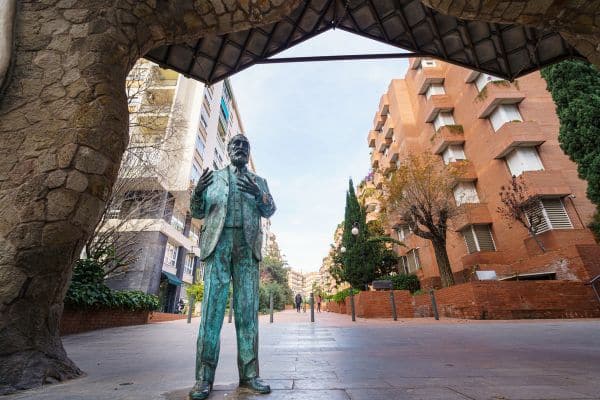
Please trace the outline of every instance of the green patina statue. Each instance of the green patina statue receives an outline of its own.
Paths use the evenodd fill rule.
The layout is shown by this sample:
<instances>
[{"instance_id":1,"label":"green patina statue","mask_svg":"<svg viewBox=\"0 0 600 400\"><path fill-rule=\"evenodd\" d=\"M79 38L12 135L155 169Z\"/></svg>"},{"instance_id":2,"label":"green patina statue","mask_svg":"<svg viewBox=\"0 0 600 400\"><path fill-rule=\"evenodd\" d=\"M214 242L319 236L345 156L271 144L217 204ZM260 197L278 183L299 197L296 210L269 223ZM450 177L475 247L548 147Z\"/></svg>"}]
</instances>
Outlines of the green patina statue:
<instances>
[{"instance_id":1,"label":"green patina statue","mask_svg":"<svg viewBox=\"0 0 600 400\"><path fill-rule=\"evenodd\" d=\"M237 337L238 367L241 386L259 393L270 393L270 387L259 379L258 348L259 266L262 239L261 217L268 218L274 213L276 208L265 180L248 171L247 166L251 146L244 135L236 135L227 143L231 165L213 172L205 169L194 191L191 202L192 217L205 219L201 236L201 259L205 262L204 295L202 315L197 344L196 383L189 395L191 400L206 399L211 391L219 356L220 333L224 317L230 282L233 281L233 304Z\"/></svg>"}]
</instances>

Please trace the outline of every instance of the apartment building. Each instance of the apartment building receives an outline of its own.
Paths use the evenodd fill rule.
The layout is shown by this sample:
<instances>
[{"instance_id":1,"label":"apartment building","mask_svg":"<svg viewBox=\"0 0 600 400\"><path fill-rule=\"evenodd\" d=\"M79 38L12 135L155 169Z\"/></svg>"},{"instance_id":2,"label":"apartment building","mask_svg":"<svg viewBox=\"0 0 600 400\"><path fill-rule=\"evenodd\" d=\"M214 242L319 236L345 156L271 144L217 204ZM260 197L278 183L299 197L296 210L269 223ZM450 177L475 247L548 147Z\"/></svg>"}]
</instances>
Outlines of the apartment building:
<instances>
[{"instance_id":1,"label":"apartment building","mask_svg":"<svg viewBox=\"0 0 600 400\"><path fill-rule=\"evenodd\" d=\"M305 297L304 289L305 285L304 275L300 272L293 269L290 269L288 273L288 285L292 292L294 296L299 293L304 297Z\"/></svg>"},{"instance_id":2,"label":"apartment building","mask_svg":"<svg viewBox=\"0 0 600 400\"><path fill-rule=\"evenodd\" d=\"M204 168L214 170L222 168L229 163L226 146L230 136L244 132L242 123L230 83L226 80L207 87L197 81L185 77L171 70L162 69L148 61L140 60L132 70L128 78L127 86L130 116L130 132L133 157L126 158L124 164L131 159L148 161L157 168L149 168L145 176L136 176L135 194L132 198L142 198L150 193L158 194L156 203L151 212L144 211L123 229L129 229L140 244L140 252L135 262L127 267L125 273L117 274L108 280L108 284L115 289L139 290L159 295L165 312L173 312L180 298L187 302L184 288L195 280L193 275L196 270L196 280L202 280L202 265L199 260L200 251L199 240L202 222L191 217L189 206L192 192ZM110 212L116 222L122 217L126 205L116 205ZM270 223L265 219L263 229L268 238ZM254 163L251 158L248 169L255 171Z\"/></svg>"},{"instance_id":3,"label":"apartment building","mask_svg":"<svg viewBox=\"0 0 600 400\"><path fill-rule=\"evenodd\" d=\"M312 272L309 272L304 275L304 288L303 290L306 296L310 296L310 293L313 292L313 287L318 287L322 288L322 284L323 284L321 275L320 271L316 271Z\"/></svg>"},{"instance_id":4,"label":"apartment building","mask_svg":"<svg viewBox=\"0 0 600 400\"><path fill-rule=\"evenodd\" d=\"M367 141L371 151L371 171L365 185L380 189L385 180L407 155L428 152L437 155L440 163L463 163L466 172L452 193L462 213L452 220L448 234L447 249L456 281L461 282L476 279L477 275L507 279L555 279L588 280L598 273L597 261L600 250L587 226L596 207L585 196L586 183L577 177L576 165L560 150L558 140L559 120L545 82L537 71L511 83L495 77L430 59L414 58L404 79L394 79L381 98ZM535 213L542 221L538 235L546 249L543 253L524 227L516 223L510 225L498 212L501 186L509 183L512 176L522 177L530 193L543 196ZM414 235L402 219L387 220L389 230L407 245L398 249L404 271L417 274L425 287L440 286L440 279L431 242ZM369 218L373 218L378 209L377 201L368 201Z\"/></svg>"}]
</instances>

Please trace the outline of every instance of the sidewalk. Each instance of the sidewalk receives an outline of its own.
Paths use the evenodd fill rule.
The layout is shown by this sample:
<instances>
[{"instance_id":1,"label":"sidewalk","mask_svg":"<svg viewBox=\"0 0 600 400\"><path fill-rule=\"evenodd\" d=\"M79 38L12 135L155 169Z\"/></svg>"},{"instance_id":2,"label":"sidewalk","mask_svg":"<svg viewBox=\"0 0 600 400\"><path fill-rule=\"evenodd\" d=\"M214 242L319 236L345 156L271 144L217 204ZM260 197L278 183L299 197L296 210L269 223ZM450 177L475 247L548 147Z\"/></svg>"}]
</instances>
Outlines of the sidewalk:
<instances>
[{"instance_id":1,"label":"sidewalk","mask_svg":"<svg viewBox=\"0 0 600 400\"><path fill-rule=\"evenodd\" d=\"M404 320L358 320L353 324L349 316L323 312L315 314L316 323L309 323L310 314L290 310L275 314L275 323L269 324L269 316L261 316L260 341L261 377L270 383L273 391L270 395L254 395L237 390L237 373L234 324L223 323L221 356L214 389L210 399L320 400L439 399L600 399L600 320L479 321L418 319ZM68 354L88 375L80 379L6 397L7 400L25 399L48 400L138 399L183 400L193 383L195 343L199 320L195 318L189 326L185 320L105 330L67 336L64 341Z\"/></svg>"}]
</instances>

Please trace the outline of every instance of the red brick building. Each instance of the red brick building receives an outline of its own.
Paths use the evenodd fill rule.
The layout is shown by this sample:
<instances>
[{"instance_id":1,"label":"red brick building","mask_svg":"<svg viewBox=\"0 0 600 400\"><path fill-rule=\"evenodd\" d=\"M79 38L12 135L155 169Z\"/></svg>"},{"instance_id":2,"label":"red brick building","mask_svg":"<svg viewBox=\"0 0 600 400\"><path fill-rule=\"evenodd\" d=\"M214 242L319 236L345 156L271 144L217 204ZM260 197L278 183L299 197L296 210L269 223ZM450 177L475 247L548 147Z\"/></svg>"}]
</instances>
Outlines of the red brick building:
<instances>
[{"instance_id":1,"label":"red brick building","mask_svg":"<svg viewBox=\"0 0 600 400\"><path fill-rule=\"evenodd\" d=\"M512 83L435 60L410 59L410 67L404 79L393 80L381 98L368 139L373 172L370 184L380 187L388 175L408 153L433 152L445 163L464 162L468 172L454 190L454 197L464 213L453 220L449 230L447 250L457 283L477 279L476 271L494 271L499 279L550 279L586 281L600 273L600 250L587 226L596 207L585 196L586 182L578 178L576 167L560 149L558 139L559 123L551 96L547 91L545 82L537 71ZM523 177L530 193L543 196L538 212L542 219L539 237L547 250L544 254L524 227L516 223L511 226L498 213L500 187L508 183L513 175ZM416 273L424 286L439 286L440 280L433 249L429 241L416 236L400 221L387 221L390 229L409 247L398 249L404 270ZM368 210L374 211L377 205L369 204Z\"/></svg>"}]
</instances>

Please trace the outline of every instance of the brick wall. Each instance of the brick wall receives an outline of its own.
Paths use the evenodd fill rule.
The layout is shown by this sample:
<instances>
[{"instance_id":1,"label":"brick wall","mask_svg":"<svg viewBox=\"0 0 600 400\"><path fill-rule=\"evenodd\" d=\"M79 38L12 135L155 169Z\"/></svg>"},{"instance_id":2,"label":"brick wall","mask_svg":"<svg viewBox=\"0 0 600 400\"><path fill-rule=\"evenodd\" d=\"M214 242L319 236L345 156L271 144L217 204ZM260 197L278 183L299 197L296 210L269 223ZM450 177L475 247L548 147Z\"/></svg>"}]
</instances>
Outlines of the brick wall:
<instances>
[{"instance_id":1,"label":"brick wall","mask_svg":"<svg viewBox=\"0 0 600 400\"><path fill-rule=\"evenodd\" d=\"M392 307L389 291L364 291L355 296L356 316L364 318L392 318ZM398 291L394 291L394 297L397 316L400 318L408 318L413 316L413 308L409 291L404 290Z\"/></svg>"},{"instance_id":2,"label":"brick wall","mask_svg":"<svg viewBox=\"0 0 600 400\"><path fill-rule=\"evenodd\" d=\"M183 319L187 319L187 314L179 314L167 313L157 312L153 312L149 315L148 319L148 323L154 323L171 321Z\"/></svg>"},{"instance_id":3,"label":"brick wall","mask_svg":"<svg viewBox=\"0 0 600 400\"><path fill-rule=\"evenodd\" d=\"M123 326L146 324L149 317L149 311L108 310L96 310L76 311L66 309L63 313L60 328L61 335L65 335L101 329Z\"/></svg>"},{"instance_id":4,"label":"brick wall","mask_svg":"<svg viewBox=\"0 0 600 400\"><path fill-rule=\"evenodd\" d=\"M473 282L437 290L435 294L440 316L456 318L481 319L513 319L536 318L573 318L600 317L600 306L591 288L580 282L560 281L490 281L488 282ZM414 317L433 316L428 293L413 297Z\"/></svg>"}]
</instances>

